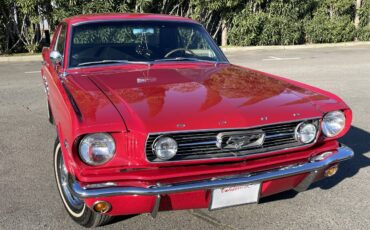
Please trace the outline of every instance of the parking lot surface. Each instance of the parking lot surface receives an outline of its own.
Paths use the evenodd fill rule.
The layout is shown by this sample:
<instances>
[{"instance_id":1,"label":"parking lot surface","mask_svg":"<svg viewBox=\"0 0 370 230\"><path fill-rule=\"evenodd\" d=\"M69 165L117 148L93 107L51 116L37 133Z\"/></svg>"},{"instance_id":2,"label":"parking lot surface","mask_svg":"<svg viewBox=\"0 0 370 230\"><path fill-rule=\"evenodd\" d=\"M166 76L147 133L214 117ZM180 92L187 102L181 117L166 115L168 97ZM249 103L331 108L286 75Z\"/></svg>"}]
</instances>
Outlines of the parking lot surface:
<instances>
[{"instance_id":1,"label":"parking lot surface","mask_svg":"<svg viewBox=\"0 0 370 230\"><path fill-rule=\"evenodd\" d=\"M355 150L355 158L341 165L340 170L334 177L312 185L308 191L299 194L290 191L264 199L258 204L237 207L210 212L206 209L169 212L161 212L155 220L146 214L117 219L114 223L99 229L253 229L369 229L370 223L370 46L359 47L281 50L235 51L226 53L231 62L237 64L283 76L325 89L342 97L353 110L354 116L353 126L348 134L341 141ZM47 123L46 103L42 82L39 72L41 62L13 62L11 63L0 63L0 229L79 229L80 227L73 222L63 208L54 180L52 164L52 149L56 134L54 128Z\"/></svg>"}]
</instances>

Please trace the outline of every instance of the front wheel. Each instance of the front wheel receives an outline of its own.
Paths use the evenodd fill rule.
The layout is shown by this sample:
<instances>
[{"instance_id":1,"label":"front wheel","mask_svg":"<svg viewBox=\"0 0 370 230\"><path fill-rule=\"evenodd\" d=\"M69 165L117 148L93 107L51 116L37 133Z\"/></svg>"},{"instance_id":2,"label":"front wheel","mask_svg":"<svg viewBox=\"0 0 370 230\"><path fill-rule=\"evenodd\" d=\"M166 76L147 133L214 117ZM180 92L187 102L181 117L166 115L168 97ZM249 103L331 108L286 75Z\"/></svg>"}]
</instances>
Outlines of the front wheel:
<instances>
[{"instance_id":1,"label":"front wheel","mask_svg":"<svg viewBox=\"0 0 370 230\"><path fill-rule=\"evenodd\" d=\"M61 149L59 140L57 139L55 144L54 151L54 166L55 176L57 184L58 189L65 208L74 221L81 225L85 227L95 227L100 226L106 224L111 220L112 216L103 215L95 212L89 208L87 206L84 201L73 195L70 190L68 186L68 172L66 166L64 162L63 155Z\"/></svg>"}]
</instances>

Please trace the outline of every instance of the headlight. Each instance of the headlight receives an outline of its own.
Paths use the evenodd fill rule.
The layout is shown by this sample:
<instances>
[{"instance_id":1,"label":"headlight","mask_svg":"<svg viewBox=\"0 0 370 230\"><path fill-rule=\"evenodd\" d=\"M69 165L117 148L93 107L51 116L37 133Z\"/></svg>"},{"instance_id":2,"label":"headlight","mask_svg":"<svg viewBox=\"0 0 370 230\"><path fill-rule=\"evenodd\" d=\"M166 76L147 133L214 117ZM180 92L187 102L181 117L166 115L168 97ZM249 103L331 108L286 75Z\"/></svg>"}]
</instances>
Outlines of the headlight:
<instances>
[{"instance_id":1,"label":"headlight","mask_svg":"<svg viewBox=\"0 0 370 230\"><path fill-rule=\"evenodd\" d=\"M114 156L115 152L115 143L113 139L110 134L104 133L97 133L93 134L89 134L84 137L81 141L79 145L79 154L83 162L90 165L94 165L94 166L103 164L109 161Z\"/></svg>"},{"instance_id":2,"label":"headlight","mask_svg":"<svg viewBox=\"0 0 370 230\"><path fill-rule=\"evenodd\" d=\"M343 130L345 126L346 120L344 113L340 111L332 111L334 112L330 112L325 115L322 122L322 130L325 136L329 137L333 137L337 135Z\"/></svg>"},{"instance_id":3,"label":"headlight","mask_svg":"<svg viewBox=\"0 0 370 230\"><path fill-rule=\"evenodd\" d=\"M295 139L303 143L307 144L311 142L316 138L317 130L316 126L315 125L311 123L303 122L298 125L295 132Z\"/></svg>"},{"instance_id":4,"label":"headlight","mask_svg":"<svg viewBox=\"0 0 370 230\"><path fill-rule=\"evenodd\" d=\"M152 149L153 151L159 159L164 160L168 160L172 158L176 155L178 148L177 142L173 139L173 138L161 136L163 137L160 137L155 141L153 146Z\"/></svg>"}]
</instances>

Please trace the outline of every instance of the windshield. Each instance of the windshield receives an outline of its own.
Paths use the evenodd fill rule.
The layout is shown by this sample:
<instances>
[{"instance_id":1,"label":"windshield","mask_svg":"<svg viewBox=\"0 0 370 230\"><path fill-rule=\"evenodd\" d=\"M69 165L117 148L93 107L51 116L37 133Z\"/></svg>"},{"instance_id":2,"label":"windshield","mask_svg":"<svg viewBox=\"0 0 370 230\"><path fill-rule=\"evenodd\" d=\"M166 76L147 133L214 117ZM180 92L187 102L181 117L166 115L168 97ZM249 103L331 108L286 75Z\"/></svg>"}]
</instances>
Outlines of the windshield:
<instances>
[{"instance_id":1,"label":"windshield","mask_svg":"<svg viewBox=\"0 0 370 230\"><path fill-rule=\"evenodd\" d=\"M79 67L93 65L103 65L119 63L171 61L201 61L226 62L227 60L202 26L194 23L161 21L108 21L104 22L94 22L74 26L72 30L71 44L69 62L69 67Z\"/></svg>"}]
</instances>

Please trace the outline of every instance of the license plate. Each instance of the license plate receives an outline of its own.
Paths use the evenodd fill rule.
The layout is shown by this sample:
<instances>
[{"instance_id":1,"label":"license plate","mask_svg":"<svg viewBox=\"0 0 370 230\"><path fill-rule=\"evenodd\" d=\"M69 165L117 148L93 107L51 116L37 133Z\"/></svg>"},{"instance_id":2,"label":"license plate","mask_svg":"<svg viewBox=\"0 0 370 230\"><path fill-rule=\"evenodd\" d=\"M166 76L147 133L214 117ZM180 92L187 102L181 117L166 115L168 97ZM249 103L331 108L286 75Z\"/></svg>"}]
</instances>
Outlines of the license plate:
<instances>
[{"instance_id":1,"label":"license plate","mask_svg":"<svg viewBox=\"0 0 370 230\"><path fill-rule=\"evenodd\" d=\"M242 185L230 187L219 188L212 190L211 202L208 210L213 210L222 208L235 206L240 205L253 203L257 203L259 199L260 188L260 184L251 184L247 185Z\"/></svg>"}]
</instances>

